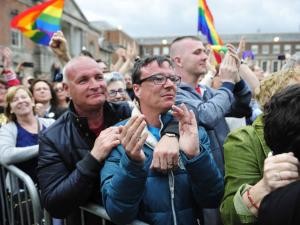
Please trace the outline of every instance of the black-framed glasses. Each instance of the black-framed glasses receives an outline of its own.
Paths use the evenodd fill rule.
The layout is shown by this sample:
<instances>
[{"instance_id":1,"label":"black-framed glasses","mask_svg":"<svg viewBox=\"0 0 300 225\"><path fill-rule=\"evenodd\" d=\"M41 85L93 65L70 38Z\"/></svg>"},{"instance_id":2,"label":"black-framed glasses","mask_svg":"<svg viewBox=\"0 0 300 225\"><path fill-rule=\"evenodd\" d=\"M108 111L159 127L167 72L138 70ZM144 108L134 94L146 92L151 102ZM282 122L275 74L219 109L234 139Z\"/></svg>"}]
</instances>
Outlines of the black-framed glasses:
<instances>
[{"instance_id":1,"label":"black-framed glasses","mask_svg":"<svg viewBox=\"0 0 300 225\"><path fill-rule=\"evenodd\" d=\"M109 96L111 97L115 97L117 94L118 93L121 95L125 95L126 91L125 89L121 88L117 89L119 90L110 90L108 93Z\"/></svg>"},{"instance_id":2,"label":"black-framed glasses","mask_svg":"<svg viewBox=\"0 0 300 225\"><path fill-rule=\"evenodd\" d=\"M141 80L137 83L141 84L146 81L148 81L152 82L156 85L164 85L168 79L174 83L174 84L179 85L181 81L181 77L177 75L167 75L159 74L155 74Z\"/></svg>"}]
</instances>

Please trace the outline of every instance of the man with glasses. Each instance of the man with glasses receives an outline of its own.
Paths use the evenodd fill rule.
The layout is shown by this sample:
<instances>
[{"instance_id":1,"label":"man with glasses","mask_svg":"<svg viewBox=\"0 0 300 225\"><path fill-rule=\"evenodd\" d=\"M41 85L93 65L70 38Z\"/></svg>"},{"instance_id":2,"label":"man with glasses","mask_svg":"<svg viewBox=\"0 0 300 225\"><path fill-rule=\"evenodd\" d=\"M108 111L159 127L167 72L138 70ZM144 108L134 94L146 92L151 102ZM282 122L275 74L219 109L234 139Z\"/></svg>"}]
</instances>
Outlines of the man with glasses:
<instances>
[{"instance_id":1,"label":"man with glasses","mask_svg":"<svg viewBox=\"0 0 300 225\"><path fill-rule=\"evenodd\" d=\"M64 88L71 98L68 110L48 129L40 135L39 140L38 180L41 191L41 197L44 206L51 215L58 218L65 218L68 225L74 225L81 224L80 212L79 207L90 202L101 203L99 172L102 168L105 159L110 153L113 147L116 147L120 142L120 128L111 126L118 122L127 118L131 115L131 109L125 104L110 103L106 101L106 83L101 69L95 60L85 56L81 56L72 59L66 64L63 71L64 81ZM85 224L102 224L98 216L84 215Z\"/></svg>"},{"instance_id":2,"label":"man with glasses","mask_svg":"<svg viewBox=\"0 0 300 225\"><path fill-rule=\"evenodd\" d=\"M196 208L204 206L209 207L217 207L223 193L223 178L210 153L210 147L207 135L203 128L198 129L197 123L193 111L188 111L184 104L178 107L174 105L177 87L180 83L181 78L176 74L169 58L161 56L154 56L137 61L134 66L133 73L133 88L137 101L137 105L133 110L131 118L119 124L120 132L120 144L114 148L101 171L101 188L103 199L103 203L112 221L118 224L127 224L136 219L142 220L149 224L160 225L177 224L196 225L198 217ZM161 159L154 162L155 146L160 139L162 126L174 117L179 120L180 135L179 139L180 155L179 160L175 157L169 157L165 153L165 160ZM163 172L155 170L158 166L165 167L169 169ZM169 112L172 108L173 113Z\"/></svg>"}]
</instances>

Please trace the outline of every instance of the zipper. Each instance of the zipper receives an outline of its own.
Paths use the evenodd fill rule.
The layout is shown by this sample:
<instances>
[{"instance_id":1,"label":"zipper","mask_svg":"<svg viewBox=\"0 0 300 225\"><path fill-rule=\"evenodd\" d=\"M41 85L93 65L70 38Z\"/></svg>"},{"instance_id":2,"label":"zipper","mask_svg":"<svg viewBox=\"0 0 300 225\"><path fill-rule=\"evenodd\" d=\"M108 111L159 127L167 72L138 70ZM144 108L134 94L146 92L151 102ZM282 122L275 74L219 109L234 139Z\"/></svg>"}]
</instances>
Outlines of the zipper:
<instances>
[{"instance_id":1,"label":"zipper","mask_svg":"<svg viewBox=\"0 0 300 225\"><path fill-rule=\"evenodd\" d=\"M170 190L171 202L172 213L174 224L175 225L177 225L177 221L175 209L174 200L175 184L173 171L170 171L168 174L169 186Z\"/></svg>"}]
</instances>

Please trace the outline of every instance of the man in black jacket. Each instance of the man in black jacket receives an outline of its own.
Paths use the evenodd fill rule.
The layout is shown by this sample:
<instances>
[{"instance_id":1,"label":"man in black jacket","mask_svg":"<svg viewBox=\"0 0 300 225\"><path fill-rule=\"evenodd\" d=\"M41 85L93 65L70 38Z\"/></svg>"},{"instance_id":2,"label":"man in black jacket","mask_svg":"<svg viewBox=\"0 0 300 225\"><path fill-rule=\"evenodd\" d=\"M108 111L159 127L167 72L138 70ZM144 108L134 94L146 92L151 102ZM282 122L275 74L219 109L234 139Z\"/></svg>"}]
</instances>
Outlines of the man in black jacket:
<instances>
[{"instance_id":1,"label":"man in black jacket","mask_svg":"<svg viewBox=\"0 0 300 225\"><path fill-rule=\"evenodd\" d=\"M106 102L106 84L104 80L102 71L94 59L84 56L80 56L69 61L66 65L63 72L65 89L69 93L71 99L69 110L64 114L48 129L40 136L39 148L38 179L41 192L42 202L51 215L58 218L66 218L68 224L80 224L80 218L79 206L83 205L91 201L100 203L100 186L99 173L105 159L109 154L113 148L120 144L120 127L109 127L130 116L131 110L127 104L114 104ZM86 224L101 224L100 218L93 218L90 214L86 219Z\"/></svg>"}]
</instances>

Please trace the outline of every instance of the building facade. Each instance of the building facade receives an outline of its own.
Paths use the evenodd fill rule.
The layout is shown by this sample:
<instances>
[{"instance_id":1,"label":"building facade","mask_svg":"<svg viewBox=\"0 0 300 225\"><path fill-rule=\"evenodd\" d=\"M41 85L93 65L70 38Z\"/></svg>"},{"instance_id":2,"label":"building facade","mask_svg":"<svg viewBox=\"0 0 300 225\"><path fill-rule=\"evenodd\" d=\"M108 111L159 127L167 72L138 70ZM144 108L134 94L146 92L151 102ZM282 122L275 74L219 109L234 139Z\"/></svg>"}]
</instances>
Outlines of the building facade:
<instances>
[{"instance_id":1,"label":"building facade","mask_svg":"<svg viewBox=\"0 0 300 225\"><path fill-rule=\"evenodd\" d=\"M10 22L13 17L21 12L34 5L39 1L33 0L1 0L0 14L1 16L0 23L2 34L0 37L0 45L10 47L13 52L13 63L15 67L22 62L28 62L33 63L33 68L25 68L25 72L21 76L27 73L33 74L36 76L43 75L50 76L51 67L57 60L49 47L43 46L36 44L29 39L23 36L19 30L13 29L10 26ZM62 30L67 39L71 56L79 55L80 51L84 48L91 52L95 58L100 57L100 49L98 43L102 34L101 31L91 25L85 17L74 0L66 0L61 23Z\"/></svg>"},{"instance_id":2,"label":"building facade","mask_svg":"<svg viewBox=\"0 0 300 225\"><path fill-rule=\"evenodd\" d=\"M290 57L292 55L297 52L300 52L300 33L256 33L254 34L228 34L220 35L224 43L231 43L238 47L238 45L241 37L244 37L246 41L246 49L252 51L255 57L254 59L256 64L260 66L265 72L274 72L280 69L286 58ZM163 54L168 55L169 51L170 45L177 36L172 36L168 37L148 37L138 38L137 40L140 47L140 52L141 56ZM200 36L202 40L206 39L202 36Z\"/></svg>"},{"instance_id":3,"label":"building facade","mask_svg":"<svg viewBox=\"0 0 300 225\"><path fill-rule=\"evenodd\" d=\"M92 25L102 31L103 33L101 38L102 40L100 44L100 48L106 49L110 49L112 54L118 47L126 48L124 49L131 48L135 48L139 51L139 48L137 40L132 37L125 32L121 29L112 25L105 21L95 21L91 23L93 24ZM109 64L113 64L117 61L116 55L113 54L110 61L105 60L105 57L103 57L103 61L104 60Z\"/></svg>"}]
</instances>

